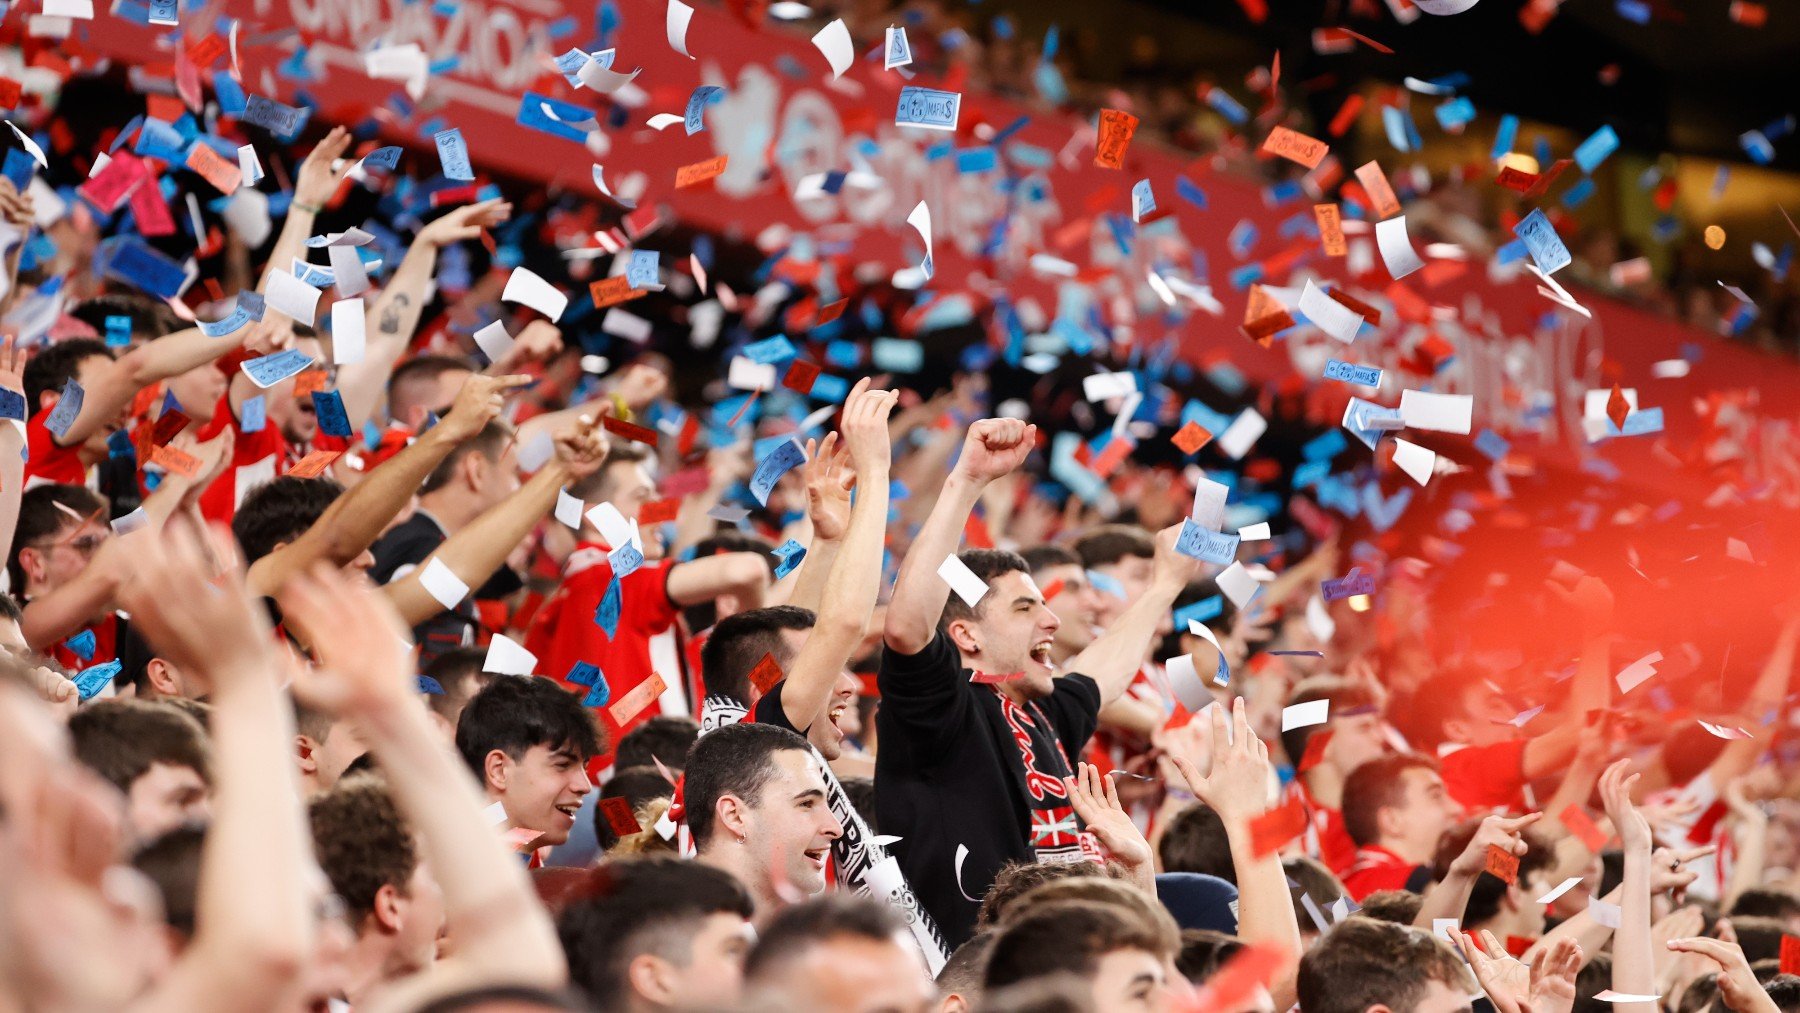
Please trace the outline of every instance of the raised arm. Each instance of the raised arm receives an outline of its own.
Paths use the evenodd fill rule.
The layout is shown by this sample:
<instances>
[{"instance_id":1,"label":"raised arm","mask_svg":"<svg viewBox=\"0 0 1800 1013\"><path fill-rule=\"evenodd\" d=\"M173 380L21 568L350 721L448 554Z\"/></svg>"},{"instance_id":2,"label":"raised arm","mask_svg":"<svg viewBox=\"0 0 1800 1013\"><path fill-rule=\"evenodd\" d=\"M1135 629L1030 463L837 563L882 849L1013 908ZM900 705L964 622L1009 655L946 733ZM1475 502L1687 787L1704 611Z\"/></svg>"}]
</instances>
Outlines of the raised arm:
<instances>
[{"instance_id":1,"label":"raised arm","mask_svg":"<svg viewBox=\"0 0 1800 1013\"><path fill-rule=\"evenodd\" d=\"M359 483L338 497L317 521L293 542L283 545L252 565L249 577L252 588L261 595L273 594L286 580L322 558L344 566L364 552L406 504L431 472L455 446L477 435L486 424L498 416L504 406L505 391L530 382L526 376L492 378L473 374L464 384L450 413L405 449L371 471Z\"/></svg>"},{"instance_id":2,"label":"raised arm","mask_svg":"<svg viewBox=\"0 0 1800 1013\"><path fill-rule=\"evenodd\" d=\"M210 559L233 559L234 549L224 532L199 532L179 523L138 547L134 572L122 595L136 626L159 653L185 670L201 673L211 687L212 817L202 850L194 938L165 981L154 990L146 1006L161 1010L231 1010L274 1007L298 983L310 957L316 922L309 893L309 874L316 875L290 751L295 732L291 707L279 690L273 635L265 613L246 592L240 568L229 567L224 587L212 586Z\"/></svg>"},{"instance_id":3,"label":"raised arm","mask_svg":"<svg viewBox=\"0 0 1800 1013\"><path fill-rule=\"evenodd\" d=\"M1754 732L1752 738L1730 741L1708 769L1715 785L1727 784L1748 771L1769 747L1775 724L1763 725L1761 716L1779 707L1787 694L1797 648L1800 644L1800 603L1788 606L1769 659L1759 674L1746 699L1745 712L1756 719L1745 726Z\"/></svg>"},{"instance_id":4,"label":"raised arm","mask_svg":"<svg viewBox=\"0 0 1800 1013\"><path fill-rule=\"evenodd\" d=\"M665 585L668 596L675 605L684 607L713 599L724 594L737 595L746 608L759 608L771 582L769 567L760 552L727 552L674 565L670 568Z\"/></svg>"},{"instance_id":5,"label":"raised arm","mask_svg":"<svg viewBox=\"0 0 1800 1013\"><path fill-rule=\"evenodd\" d=\"M551 920L538 902L521 863L507 849L481 812L485 806L467 769L452 756L413 689L413 666L399 618L379 593L327 566L290 580L280 596L284 612L315 646L322 667L307 674L296 687L309 702L335 714L349 715L378 762L392 797L421 842L423 855L442 890L449 934L456 942L452 955L395 987L407 992L437 979L456 978L466 985L500 982L556 989L566 982L566 967Z\"/></svg>"},{"instance_id":6,"label":"raised arm","mask_svg":"<svg viewBox=\"0 0 1800 1013\"><path fill-rule=\"evenodd\" d=\"M26 444L22 418L16 426L0 419L0 551L5 551L9 559L19 515L24 479L24 451ZM16 336L8 332L0 343L0 388L17 397L19 405L24 405L24 390L22 374L26 357L24 350L17 347ZM30 408L25 406L19 409L29 416Z\"/></svg>"},{"instance_id":7,"label":"raised arm","mask_svg":"<svg viewBox=\"0 0 1800 1013\"><path fill-rule=\"evenodd\" d=\"M1035 445L1036 427L1015 419L1000 418L979 420L970 427L964 441L961 456L943 484L932 510L903 560L886 615L884 637L887 646L904 654L917 654L930 644L951 588L936 572L945 559L956 551L971 512L986 484L1020 467Z\"/></svg>"},{"instance_id":8,"label":"raised arm","mask_svg":"<svg viewBox=\"0 0 1800 1013\"><path fill-rule=\"evenodd\" d=\"M1613 937L1612 991L1624 994L1647 996L1656 995L1656 971L1651 932L1651 863L1652 839L1649 824L1633 803L1630 795L1639 775L1626 775L1630 765L1627 759L1609 767L1600 780L1600 792L1609 818L1622 839L1623 869L1620 923ZM1653 1000L1633 1003L1617 1003L1614 1008L1631 1013L1656 1013L1660 1005Z\"/></svg>"},{"instance_id":9,"label":"raised arm","mask_svg":"<svg viewBox=\"0 0 1800 1013\"><path fill-rule=\"evenodd\" d=\"M609 446L597 420L589 419L572 432L557 437L555 457L503 501L490 508L445 541L428 559L437 559L469 587L479 587L494 574L543 517L555 507L560 489L595 472L605 460ZM445 607L422 584L423 564L405 576L381 588L409 626L415 626L443 611Z\"/></svg>"},{"instance_id":10,"label":"raised arm","mask_svg":"<svg viewBox=\"0 0 1800 1013\"><path fill-rule=\"evenodd\" d=\"M1451 919L1460 924L1475 882L1485 869L1490 848L1498 848L1509 854L1522 857L1529 849L1522 835L1524 829L1539 820L1541 814L1533 813L1518 817L1489 816L1485 818L1464 849L1451 864L1446 877L1426 890L1413 926L1431 931L1437 919Z\"/></svg>"},{"instance_id":11,"label":"raised arm","mask_svg":"<svg viewBox=\"0 0 1800 1013\"><path fill-rule=\"evenodd\" d=\"M1587 714L1607 707L1611 699L1612 678L1609 649L1611 644L1614 597L1606 584L1594 576L1582 576L1571 590L1565 590L1553 582L1546 584L1563 609L1577 615L1582 638L1581 659L1563 711L1563 717L1555 729L1527 741L1522 753L1522 767L1527 780L1535 780L1567 770L1577 751L1586 740Z\"/></svg>"},{"instance_id":12,"label":"raised arm","mask_svg":"<svg viewBox=\"0 0 1800 1013\"><path fill-rule=\"evenodd\" d=\"M852 481L859 487L841 550L830 565L815 624L781 688L781 705L790 723L797 729L810 730L820 723L836 681L863 638L876 605L881 577L881 558L888 508L890 447L887 436L887 417L898 397L893 391L868 390L869 380L860 381L845 403L840 424L856 472L840 485L847 492ZM821 457L830 451L822 447Z\"/></svg>"},{"instance_id":13,"label":"raised arm","mask_svg":"<svg viewBox=\"0 0 1800 1013\"><path fill-rule=\"evenodd\" d=\"M1246 941L1279 947L1288 959L1271 987L1278 1009L1287 1009L1295 999L1294 980L1302 944L1286 877L1277 850L1257 855L1250 822L1269 810L1269 767L1267 746L1251 730L1241 698L1235 698L1228 718L1222 705L1209 706L1211 767L1204 777L1187 757L1174 754L1171 758L1192 792L1217 813L1225 828L1239 888L1238 935Z\"/></svg>"},{"instance_id":14,"label":"raised arm","mask_svg":"<svg viewBox=\"0 0 1800 1013\"><path fill-rule=\"evenodd\" d=\"M773 597L788 592L785 604L820 612L826 592L826 584L843 547L851 512L851 488L858 480L858 472L852 469L848 448L838 441L838 433L826 433L822 441L807 440L807 460L802 468L808 496L806 552L797 572L784 577L785 586L778 582Z\"/></svg>"},{"instance_id":15,"label":"raised arm","mask_svg":"<svg viewBox=\"0 0 1800 1013\"><path fill-rule=\"evenodd\" d=\"M19 232L18 241L5 251L3 270L5 274L6 290L0 298L0 318L4 317L16 303L18 270L24 248L35 220L34 202L29 192L21 192L15 188L10 179L0 179L0 217Z\"/></svg>"},{"instance_id":16,"label":"raised arm","mask_svg":"<svg viewBox=\"0 0 1800 1013\"><path fill-rule=\"evenodd\" d=\"M520 424L519 436L522 445L531 443L540 432L554 434L569 428L580 416L596 414L602 404L611 403L615 409L622 408L630 414L622 417L629 418L648 409L668 388L668 376L655 367L639 363L627 367L602 384L602 394L583 404L534 416Z\"/></svg>"},{"instance_id":17,"label":"raised arm","mask_svg":"<svg viewBox=\"0 0 1800 1013\"><path fill-rule=\"evenodd\" d=\"M366 345L363 360L339 367L336 386L342 397L352 428L360 428L374 413L385 394L386 385L394 365L407 350L422 315L441 248L456 242L478 238L484 229L510 218L511 204L497 198L453 209L421 229L380 294L369 303L365 318Z\"/></svg>"},{"instance_id":18,"label":"raised arm","mask_svg":"<svg viewBox=\"0 0 1800 1013\"><path fill-rule=\"evenodd\" d=\"M345 154L353 139L349 131L340 126L333 128L305 158L297 171L294 189L283 224L259 282L259 289L265 292L270 278L275 270L291 271L293 259L304 257L305 240L312 235L317 216L336 193L353 162L337 166L333 164Z\"/></svg>"},{"instance_id":19,"label":"raised arm","mask_svg":"<svg viewBox=\"0 0 1800 1013\"><path fill-rule=\"evenodd\" d=\"M1065 670L1087 675L1098 684L1103 705L1120 697L1141 668L1156 636L1159 624L1168 616L1176 598L1198 572L1199 561L1179 553L1175 548L1181 529L1179 523L1157 533L1152 584L1108 628L1106 632L1064 666Z\"/></svg>"}]
</instances>

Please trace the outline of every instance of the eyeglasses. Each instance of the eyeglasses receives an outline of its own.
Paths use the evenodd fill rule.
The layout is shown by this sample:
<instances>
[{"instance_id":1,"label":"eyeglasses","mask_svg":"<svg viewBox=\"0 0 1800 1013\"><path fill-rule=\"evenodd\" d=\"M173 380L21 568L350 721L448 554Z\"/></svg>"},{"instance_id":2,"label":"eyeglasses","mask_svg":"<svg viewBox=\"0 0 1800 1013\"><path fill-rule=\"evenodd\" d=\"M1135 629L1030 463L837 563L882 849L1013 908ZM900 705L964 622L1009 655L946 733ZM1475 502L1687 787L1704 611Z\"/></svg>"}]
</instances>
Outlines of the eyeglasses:
<instances>
[{"instance_id":1,"label":"eyeglasses","mask_svg":"<svg viewBox=\"0 0 1800 1013\"><path fill-rule=\"evenodd\" d=\"M111 537L106 534L90 534L79 537L69 536L47 542L33 543L30 547L45 551L61 546L69 548L85 558L90 557Z\"/></svg>"}]
</instances>

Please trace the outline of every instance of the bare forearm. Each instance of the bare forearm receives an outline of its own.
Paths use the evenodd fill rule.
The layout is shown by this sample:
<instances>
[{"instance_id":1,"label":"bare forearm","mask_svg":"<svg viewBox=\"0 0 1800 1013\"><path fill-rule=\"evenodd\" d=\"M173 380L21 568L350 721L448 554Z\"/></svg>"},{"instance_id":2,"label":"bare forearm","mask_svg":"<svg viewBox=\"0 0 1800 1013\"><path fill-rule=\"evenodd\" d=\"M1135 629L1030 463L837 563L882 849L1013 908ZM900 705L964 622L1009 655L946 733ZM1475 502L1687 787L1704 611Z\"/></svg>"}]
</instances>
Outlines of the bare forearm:
<instances>
[{"instance_id":1,"label":"bare forearm","mask_svg":"<svg viewBox=\"0 0 1800 1013\"><path fill-rule=\"evenodd\" d=\"M272 250L259 283L259 290L266 292L269 281L275 270L291 271L293 260L303 254L305 240L311 235L316 219L316 211L295 201L290 201L282 229Z\"/></svg>"},{"instance_id":2,"label":"bare forearm","mask_svg":"<svg viewBox=\"0 0 1800 1013\"><path fill-rule=\"evenodd\" d=\"M248 575L252 589L260 595L275 594L289 575L308 568L318 559L327 559L342 567L365 551L407 503L424 480L452 449L455 443L435 426L397 455L370 471L361 481L338 497L313 526L294 542L281 547L253 564Z\"/></svg>"},{"instance_id":3,"label":"bare forearm","mask_svg":"<svg viewBox=\"0 0 1800 1013\"><path fill-rule=\"evenodd\" d=\"M1165 717L1159 710L1132 697L1123 694L1104 705L1098 715L1100 723L1104 726L1123 730L1147 741L1161 726Z\"/></svg>"},{"instance_id":4,"label":"bare forearm","mask_svg":"<svg viewBox=\"0 0 1800 1013\"><path fill-rule=\"evenodd\" d=\"M1159 624L1169 613L1180 587L1169 584L1154 584L1117 618L1103 635L1064 666L1067 671L1088 675L1098 684L1103 705L1109 704L1123 694L1144 663Z\"/></svg>"},{"instance_id":5,"label":"bare forearm","mask_svg":"<svg viewBox=\"0 0 1800 1013\"><path fill-rule=\"evenodd\" d=\"M112 605L120 585L119 578L104 566L91 566L74 581L46 595L35 598L25 605L20 626L28 646L35 651L46 651Z\"/></svg>"},{"instance_id":6,"label":"bare forearm","mask_svg":"<svg viewBox=\"0 0 1800 1013\"><path fill-rule=\"evenodd\" d=\"M1732 872L1721 907L1729 911L1736 899L1745 891L1762 885L1767 851L1767 821L1764 817L1740 823L1734 836L1737 848L1732 867Z\"/></svg>"},{"instance_id":7,"label":"bare forearm","mask_svg":"<svg viewBox=\"0 0 1800 1013\"><path fill-rule=\"evenodd\" d=\"M1654 994L1656 989L1655 963L1651 934L1651 915L1648 848L1628 849L1624 856L1620 923L1613 942L1613 960L1612 989L1620 993L1645 995ZM1619 1009L1631 1009L1636 1013L1656 1013L1656 1003L1617 1004Z\"/></svg>"},{"instance_id":8,"label":"bare forearm","mask_svg":"<svg viewBox=\"0 0 1800 1013\"><path fill-rule=\"evenodd\" d=\"M1230 845L1239 888L1238 936L1248 942L1280 947L1287 958L1285 972L1269 984L1277 1009L1287 1009L1297 1000L1294 991L1296 961L1302 950L1301 936L1283 867L1276 853L1256 857L1246 824L1230 835Z\"/></svg>"},{"instance_id":9,"label":"bare forearm","mask_svg":"<svg viewBox=\"0 0 1800 1013\"><path fill-rule=\"evenodd\" d=\"M196 936L191 950L226 984L283 970L297 975L310 951L314 921L304 886L311 859L310 839L303 822L294 765L287 746L295 735L291 708L278 693L271 658L266 656L233 665L229 671L211 672L213 815L204 846L197 898ZM246 984L268 987L269 980L254 980Z\"/></svg>"},{"instance_id":10,"label":"bare forearm","mask_svg":"<svg viewBox=\"0 0 1800 1013\"><path fill-rule=\"evenodd\" d=\"M1424 894L1420 909L1412 924L1416 927L1430 931L1436 919L1453 919L1460 922L1467 905L1476 877L1453 870L1445 879L1435 884Z\"/></svg>"},{"instance_id":11,"label":"bare forearm","mask_svg":"<svg viewBox=\"0 0 1800 1013\"><path fill-rule=\"evenodd\" d=\"M859 477L863 494L856 499L841 547L833 544L830 560L808 560L816 572L826 574L820 590L816 628L796 661L794 676L783 689L782 706L796 728L810 728L825 711L837 678L862 640L877 601L881 576L880 558L887 511L887 473L871 471Z\"/></svg>"},{"instance_id":12,"label":"bare forearm","mask_svg":"<svg viewBox=\"0 0 1800 1013\"><path fill-rule=\"evenodd\" d=\"M522 981L549 987L560 985L567 976L554 928L533 894L521 864L509 854L482 816L483 803L466 769L453 756L430 725L423 708L408 698L367 716L364 730L395 800L413 831L419 835L424 855L443 890L448 927L457 944L453 960L460 964L517 971Z\"/></svg>"},{"instance_id":13,"label":"bare forearm","mask_svg":"<svg viewBox=\"0 0 1800 1013\"><path fill-rule=\"evenodd\" d=\"M845 539L823 539L814 537L811 542L796 574L792 576L792 586L787 599L788 604L819 612L827 598L827 584L832 575L835 562L841 557Z\"/></svg>"},{"instance_id":14,"label":"bare forearm","mask_svg":"<svg viewBox=\"0 0 1800 1013\"><path fill-rule=\"evenodd\" d=\"M927 520L904 558L889 605L886 623L886 636L890 645L914 654L929 643L951 589L936 572L944 559L956 551L969 516L980 495L982 484L952 473L945 483Z\"/></svg>"},{"instance_id":15,"label":"bare forearm","mask_svg":"<svg viewBox=\"0 0 1800 1013\"><path fill-rule=\"evenodd\" d=\"M19 516L24 478L23 471L24 465L17 446L10 440L0 446L0 548L10 557L12 544Z\"/></svg>"},{"instance_id":16,"label":"bare forearm","mask_svg":"<svg viewBox=\"0 0 1800 1013\"><path fill-rule=\"evenodd\" d=\"M933 432L920 450L903 458L896 470L902 482L912 489L927 489L933 476L944 474L958 445L957 435L954 430L947 429ZM914 495L905 500L902 506L902 522L909 525L920 523L920 517L937 505L924 496Z\"/></svg>"},{"instance_id":17,"label":"bare forearm","mask_svg":"<svg viewBox=\"0 0 1800 1013\"><path fill-rule=\"evenodd\" d=\"M479 586L500 569L510 554L555 505L559 489L568 481L568 472L554 461L543 468L504 501L492 507L447 540L431 555L471 588ZM402 580L386 586L388 593L408 625L416 625L444 610L442 605L424 588L421 579L424 567L419 568Z\"/></svg>"}]
</instances>

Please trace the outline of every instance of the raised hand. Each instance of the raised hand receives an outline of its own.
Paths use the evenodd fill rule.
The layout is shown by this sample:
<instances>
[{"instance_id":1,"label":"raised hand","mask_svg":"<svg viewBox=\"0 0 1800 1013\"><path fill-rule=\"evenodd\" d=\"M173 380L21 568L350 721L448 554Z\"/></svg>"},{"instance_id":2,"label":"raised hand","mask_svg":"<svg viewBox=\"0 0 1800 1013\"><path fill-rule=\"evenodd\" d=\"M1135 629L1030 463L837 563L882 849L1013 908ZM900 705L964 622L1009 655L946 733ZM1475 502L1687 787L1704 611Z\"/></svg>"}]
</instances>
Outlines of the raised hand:
<instances>
[{"instance_id":1,"label":"raised hand","mask_svg":"<svg viewBox=\"0 0 1800 1013\"><path fill-rule=\"evenodd\" d=\"M190 485L186 496L190 499L196 497L210 485L232 462L235 439L234 427L224 426L211 440L201 441L193 433L195 427L190 426L170 440L169 446L192 455L201 462L197 473L189 479Z\"/></svg>"},{"instance_id":2,"label":"raised hand","mask_svg":"<svg viewBox=\"0 0 1800 1013\"><path fill-rule=\"evenodd\" d=\"M1178 591L1200 576L1201 561L1180 552L1175 548L1184 524L1178 523L1160 530L1155 537L1155 550L1153 568L1153 581L1164 588Z\"/></svg>"},{"instance_id":3,"label":"raised hand","mask_svg":"<svg viewBox=\"0 0 1800 1013\"><path fill-rule=\"evenodd\" d=\"M856 481L856 473L850 466L848 449L838 442L838 433L826 433L822 441L807 440L806 459L801 475L807 489L808 515L812 522L815 537L829 542L843 538L848 528L851 505L851 491Z\"/></svg>"},{"instance_id":4,"label":"raised hand","mask_svg":"<svg viewBox=\"0 0 1800 1013\"><path fill-rule=\"evenodd\" d=\"M21 230L27 230L35 223L35 208L33 199L29 192L20 192L10 180L0 176L0 214L7 223Z\"/></svg>"},{"instance_id":5,"label":"raised hand","mask_svg":"<svg viewBox=\"0 0 1800 1013\"><path fill-rule=\"evenodd\" d=\"M639 412L647 408L668 390L669 382L668 376L660 369L644 363L637 363L626 368L611 392L617 397L633 412Z\"/></svg>"},{"instance_id":6,"label":"raised hand","mask_svg":"<svg viewBox=\"0 0 1800 1013\"><path fill-rule=\"evenodd\" d=\"M456 242L480 238L483 230L509 220L513 209L511 203L499 197L471 204L460 206L436 219L422 228L415 239L439 248Z\"/></svg>"},{"instance_id":7,"label":"raised hand","mask_svg":"<svg viewBox=\"0 0 1800 1013\"><path fill-rule=\"evenodd\" d=\"M1480 940L1473 934L1465 932L1463 950L1481 986L1493 1002L1498 1013L1569 1013L1576 994L1576 979L1583 962L1582 949L1572 938L1562 938L1537 953L1529 967L1510 955L1492 932L1483 929Z\"/></svg>"},{"instance_id":8,"label":"raised hand","mask_svg":"<svg viewBox=\"0 0 1800 1013\"><path fill-rule=\"evenodd\" d=\"M1120 802L1113 779L1100 773L1092 764L1080 763L1077 776L1063 779L1075 813L1119 864L1134 872L1153 869L1153 857L1149 843L1133 822Z\"/></svg>"},{"instance_id":9,"label":"raised hand","mask_svg":"<svg viewBox=\"0 0 1800 1013\"><path fill-rule=\"evenodd\" d=\"M1686 864L1716 851L1716 846L1708 845L1679 851L1666 847L1657 847L1652 854L1650 885L1652 895L1670 891L1680 891L1693 883L1700 874L1695 870L1686 868Z\"/></svg>"},{"instance_id":10,"label":"raised hand","mask_svg":"<svg viewBox=\"0 0 1800 1013\"><path fill-rule=\"evenodd\" d=\"M888 429L888 420L898 401L898 392L870 388L871 380L865 377L853 389L846 401L840 419L839 428L856 469L859 473L871 473L877 470L885 471L891 463L892 445Z\"/></svg>"},{"instance_id":11,"label":"raised hand","mask_svg":"<svg viewBox=\"0 0 1800 1013\"><path fill-rule=\"evenodd\" d=\"M498 374L510 372L521 364L546 361L561 353L564 347L561 331L551 322L541 319L533 319L514 337L512 345L500 361L493 364L487 372Z\"/></svg>"},{"instance_id":12,"label":"raised hand","mask_svg":"<svg viewBox=\"0 0 1800 1013\"><path fill-rule=\"evenodd\" d=\"M8 330L0 344L0 387L24 394L23 372L28 355L18 344L16 334ZM27 405L26 411L28 415L35 412L35 406Z\"/></svg>"},{"instance_id":13,"label":"raised hand","mask_svg":"<svg viewBox=\"0 0 1800 1013\"><path fill-rule=\"evenodd\" d=\"M411 648L403 625L386 597L366 583L347 576L338 568L320 562L312 571L292 577L279 595L284 616L313 646L318 668L297 667L294 691L304 702L334 714L371 715L386 708L411 702L413 695Z\"/></svg>"},{"instance_id":14,"label":"raised hand","mask_svg":"<svg viewBox=\"0 0 1800 1013\"><path fill-rule=\"evenodd\" d=\"M1630 765L1630 760L1621 760L1608 767L1601 777L1599 787L1606 813L1620 837L1625 851L1640 850L1648 856L1652 847L1652 838L1649 823L1631 800L1631 791L1641 775L1626 773Z\"/></svg>"},{"instance_id":15,"label":"raised hand","mask_svg":"<svg viewBox=\"0 0 1800 1013\"><path fill-rule=\"evenodd\" d=\"M1603 631L1611 627L1614 610L1614 596L1607 584L1598 578L1590 575L1584 575L1577 580L1572 587L1567 588L1552 580L1547 580L1545 586L1561 608L1578 616L1581 620L1585 629L1591 632Z\"/></svg>"},{"instance_id":16,"label":"raised hand","mask_svg":"<svg viewBox=\"0 0 1800 1013\"><path fill-rule=\"evenodd\" d=\"M985 485L1015 470L1023 464L1035 445L1037 428L1020 420L1007 418L992 418L977 421L970 426L954 471L971 480Z\"/></svg>"},{"instance_id":17,"label":"raised hand","mask_svg":"<svg viewBox=\"0 0 1800 1013\"><path fill-rule=\"evenodd\" d=\"M1698 954L1719 966L1717 981L1721 998L1726 1006L1737 1013L1775 1013L1777 1008L1755 976L1743 951L1736 941L1703 937L1671 939L1666 946L1674 952Z\"/></svg>"},{"instance_id":18,"label":"raised hand","mask_svg":"<svg viewBox=\"0 0 1800 1013\"><path fill-rule=\"evenodd\" d=\"M582 416L575 427L554 437L556 458L573 480L584 478L596 473L604 463L610 451L610 442L603 427L603 418L611 415L611 404L602 404L596 416Z\"/></svg>"},{"instance_id":19,"label":"raised hand","mask_svg":"<svg viewBox=\"0 0 1800 1013\"><path fill-rule=\"evenodd\" d=\"M498 376L472 374L464 383L449 413L441 419L436 429L443 429L443 437L459 442L475 436L490 422L499 417L505 406L506 392L531 384L531 376L517 374Z\"/></svg>"},{"instance_id":20,"label":"raised hand","mask_svg":"<svg viewBox=\"0 0 1800 1013\"><path fill-rule=\"evenodd\" d=\"M1466 847L1450 865L1451 873L1472 877L1485 870L1487 854L1492 846L1522 858L1530 848L1523 837L1523 831L1542 817L1540 812L1517 817L1489 816L1484 819Z\"/></svg>"},{"instance_id":21,"label":"raised hand","mask_svg":"<svg viewBox=\"0 0 1800 1013\"><path fill-rule=\"evenodd\" d=\"M1229 720L1223 706L1210 706L1211 769L1204 777L1187 757L1177 754L1169 757L1187 782L1193 794L1214 810L1229 829L1264 813L1268 808L1268 783L1269 767L1267 746L1250 730L1242 698L1233 699Z\"/></svg>"},{"instance_id":22,"label":"raised hand","mask_svg":"<svg viewBox=\"0 0 1800 1013\"><path fill-rule=\"evenodd\" d=\"M332 198L353 163L347 162L341 166L333 166L346 152L353 138L348 130L340 126L332 129L303 161L296 176L292 202L313 209L321 208Z\"/></svg>"},{"instance_id":23,"label":"raised hand","mask_svg":"<svg viewBox=\"0 0 1800 1013\"><path fill-rule=\"evenodd\" d=\"M245 588L242 562L234 541L224 528L199 529L177 517L156 537L139 538L131 547L132 565L118 599L159 654L181 668L204 673L213 684L266 672L274 641L268 614ZM108 547L122 544L131 537L110 539ZM223 582L211 579L222 570ZM182 589L181 593L170 594L170 588Z\"/></svg>"}]
</instances>

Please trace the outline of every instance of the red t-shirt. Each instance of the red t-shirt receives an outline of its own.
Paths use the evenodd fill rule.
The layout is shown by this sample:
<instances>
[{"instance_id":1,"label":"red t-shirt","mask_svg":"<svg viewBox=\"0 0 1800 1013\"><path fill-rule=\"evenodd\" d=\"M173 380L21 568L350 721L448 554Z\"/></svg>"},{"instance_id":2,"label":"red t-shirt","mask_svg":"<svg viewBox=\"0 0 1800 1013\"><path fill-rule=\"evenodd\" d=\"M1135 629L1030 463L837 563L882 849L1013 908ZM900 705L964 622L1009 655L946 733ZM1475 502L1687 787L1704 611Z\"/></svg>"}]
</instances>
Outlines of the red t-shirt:
<instances>
[{"instance_id":1,"label":"red t-shirt","mask_svg":"<svg viewBox=\"0 0 1800 1013\"><path fill-rule=\"evenodd\" d=\"M1298 793L1308 812L1308 830L1304 838L1309 852L1315 855L1335 875L1342 877L1357 861L1357 848L1347 831L1341 810L1323 805L1315 800L1303 782L1297 779L1288 786L1288 793Z\"/></svg>"},{"instance_id":2,"label":"red t-shirt","mask_svg":"<svg viewBox=\"0 0 1800 1013\"><path fill-rule=\"evenodd\" d=\"M1431 869L1409 862L1389 850L1378 845L1369 845L1357 850L1354 863L1349 872L1342 877L1343 884L1354 901L1360 902L1373 893L1381 890L1398 889L1421 893L1431 883Z\"/></svg>"},{"instance_id":3,"label":"red t-shirt","mask_svg":"<svg viewBox=\"0 0 1800 1013\"><path fill-rule=\"evenodd\" d=\"M599 667L610 689L609 704L622 698L651 675L650 639L670 628L679 611L666 592L666 580L675 561L646 562L621 581L619 622L610 640L595 618L614 573L606 558L606 546L584 541L570 558L566 579L534 615L523 645L539 659L539 670L570 690L585 695L588 688L565 682L564 677L581 660ZM607 721L606 725L619 734L660 713L660 705L654 700L622 729ZM603 759L600 769L611 762L610 751ZM667 673L664 680L677 680L676 673Z\"/></svg>"},{"instance_id":4,"label":"red t-shirt","mask_svg":"<svg viewBox=\"0 0 1800 1013\"><path fill-rule=\"evenodd\" d=\"M50 483L87 485L88 469L80 459L80 445L60 446L45 425L52 408L39 411L27 423L27 446L29 458L25 465L24 476L28 488L37 484Z\"/></svg>"},{"instance_id":5,"label":"red t-shirt","mask_svg":"<svg viewBox=\"0 0 1800 1013\"><path fill-rule=\"evenodd\" d=\"M287 471L286 442L275 425L267 420L258 432L245 432L231 407L228 393L222 398L213 420L197 434L200 439L210 439L229 425L234 431L233 458L231 465L216 478L201 495L200 504L203 515L210 521L230 524L240 499L255 486L279 476Z\"/></svg>"},{"instance_id":6,"label":"red t-shirt","mask_svg":"<svg viewBox=\"0 0 1800 1013\"><path fill-rule=\"evenodd\" d=\"M119 615L113 612L94 623L85 625L64 637L43 653L70 672L77 672L118 659L119 645ZM83 630L91 630L95 636L95 645L92 658L84 659L67 646L67 641L80 635Z\"/></svg>"},{"instance_id":7,"label":"red t-shirt","mask_svg":"<svg viewBox=\"0 0 1800 1013\"><path fill-rule=\"evenodd\" d=\"M1525 807L1522 792L1527 780L1523 770L1523 752L1528 740L1515 739L1486 746L1460 748L1439 758L1440 772L1448 794L1467 810L1483 812L1493 809L1522 812Z\"/></svg>"}]
</instances>

